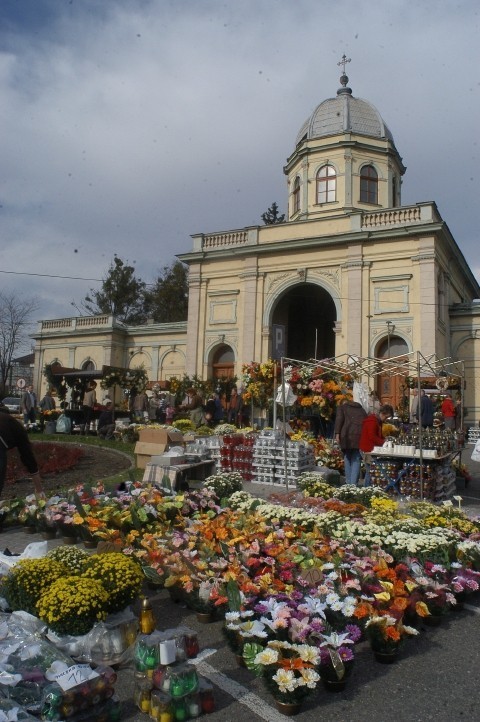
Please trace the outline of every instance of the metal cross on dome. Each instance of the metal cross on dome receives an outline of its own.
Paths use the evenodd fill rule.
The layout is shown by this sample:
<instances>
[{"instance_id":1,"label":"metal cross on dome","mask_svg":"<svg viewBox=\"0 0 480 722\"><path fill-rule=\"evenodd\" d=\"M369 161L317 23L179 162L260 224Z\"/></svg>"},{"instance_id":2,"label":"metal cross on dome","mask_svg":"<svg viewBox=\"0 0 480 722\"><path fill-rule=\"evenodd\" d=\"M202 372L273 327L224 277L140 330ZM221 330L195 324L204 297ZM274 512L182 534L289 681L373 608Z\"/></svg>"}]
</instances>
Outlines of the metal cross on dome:
<instances>
[{"instance_id":1,"label":"metal cross on dome","mask_svg":"<svg viewBox=\"0 0 480 722\"><path fill-rule=\"evenodd\" d=\"M351 62L351 59L347 58L345 54L343 54L341 61L340 61L336 64L339 66L343 65L343 73L345 76L345 67L347 63Z\"/></svg>"}]
</instances>

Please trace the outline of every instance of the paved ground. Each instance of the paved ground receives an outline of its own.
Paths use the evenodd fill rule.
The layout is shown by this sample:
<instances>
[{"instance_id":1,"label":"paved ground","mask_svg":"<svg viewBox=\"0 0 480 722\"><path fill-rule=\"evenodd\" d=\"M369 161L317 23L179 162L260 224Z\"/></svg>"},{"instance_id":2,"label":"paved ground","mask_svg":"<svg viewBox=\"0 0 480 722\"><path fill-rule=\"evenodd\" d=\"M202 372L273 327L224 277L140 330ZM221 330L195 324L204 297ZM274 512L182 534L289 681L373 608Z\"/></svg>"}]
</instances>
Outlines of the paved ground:
<instances>
[{"instance_id":1,"label":"paved ground","mask_svg":"<svg viewBox=\"0 0 480 722\"><path fill-rule=\"evenodd\" d=\"M480 628L480 595L475 595L463 611L451 615L440 628L424 628L418 638L409 641L395 665L383 665L374 661L366 644L360 645L355 667L346 690L338 695L321 691L316 698L308 701L296 719L300 722L384 722L391 719L400 722L457 722L477 722L480 718L480 671L478 661L478 640ZM202 652L197 662L199 673L215 684L217 711L209 716L211 722L279 722L288 719L274 709L271 697L264 691L262 682L237 665L223 638L221 622L204 625L198 623L195 615L185 608L172 602L164 590L151 597L159 629L171 628L182 624L198 631ZM128 722L147 722L150 718L133 706L133 670L120 669L117 691L124 703L123 721ZM468 446L462 457L473 473L473 481L465 488L458 491L469 514L480 515L480 464L469 461L472 448ZM26 535L20 530L13 530L0 535L0 549L8 548L15 553L21 553L27 544L40 538ZM48 542L49 548L62 542Z\"/></svg>"}]
</instances>

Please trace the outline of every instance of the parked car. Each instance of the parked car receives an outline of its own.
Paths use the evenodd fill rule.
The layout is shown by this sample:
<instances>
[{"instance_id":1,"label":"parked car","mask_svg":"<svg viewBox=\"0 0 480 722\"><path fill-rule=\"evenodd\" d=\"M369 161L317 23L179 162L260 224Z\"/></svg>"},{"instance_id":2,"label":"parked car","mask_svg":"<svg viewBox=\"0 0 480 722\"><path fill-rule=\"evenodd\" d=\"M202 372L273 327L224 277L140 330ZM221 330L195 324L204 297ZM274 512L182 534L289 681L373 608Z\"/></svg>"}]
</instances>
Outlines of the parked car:
<instances>
[{"instance_id":1,"label":"parked car","mask_svg":"<svg viewBox=\"0 0 480 722\"><path fill-rule=\"evenodd\" d=\"M20 397L5 397L2 401L3 405L7 407L11 413L17 414L20 413Z\"/></svg>"}]
</instances>

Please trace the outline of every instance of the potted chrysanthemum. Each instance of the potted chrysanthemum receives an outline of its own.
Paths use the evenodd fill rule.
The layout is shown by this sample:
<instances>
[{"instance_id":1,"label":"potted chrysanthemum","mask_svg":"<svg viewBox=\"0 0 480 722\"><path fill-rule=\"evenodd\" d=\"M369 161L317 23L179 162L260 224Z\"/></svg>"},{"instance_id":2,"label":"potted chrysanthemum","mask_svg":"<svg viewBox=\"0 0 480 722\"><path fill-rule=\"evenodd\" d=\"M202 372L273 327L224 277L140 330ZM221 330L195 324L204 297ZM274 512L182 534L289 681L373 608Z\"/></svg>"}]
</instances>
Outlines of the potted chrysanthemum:
<instances>
[{"instance_id":1,"label":"potted chrysanthemum","mask_svg":"<svg viewBox=\"0 0 480 722\"><path fill-rule=\"evenodd\" d=\"M48 625L49 629L61 636L69 635L78 636L88 633L96 622L105 620L107 616L107 607L109 596L100 581L77 576L71 576L58 579L46 590L37 603L37 611L39 618Z\"/></svg>"},{"instance_id":2,"label":"potted chrysanthemum","mask_svg":"<svg viewBox=\"0 0 480 722\"><path fill-rule=\"evenodd\" d=\"M135 600L140 593L144 576L137 561L118 551L99 555L92 555L86 564L82 574L82 578L94 579L100 582L108 594L108 600L106 604L106 609L110 614L121 611Z\"/></svg>"}]
</instances>

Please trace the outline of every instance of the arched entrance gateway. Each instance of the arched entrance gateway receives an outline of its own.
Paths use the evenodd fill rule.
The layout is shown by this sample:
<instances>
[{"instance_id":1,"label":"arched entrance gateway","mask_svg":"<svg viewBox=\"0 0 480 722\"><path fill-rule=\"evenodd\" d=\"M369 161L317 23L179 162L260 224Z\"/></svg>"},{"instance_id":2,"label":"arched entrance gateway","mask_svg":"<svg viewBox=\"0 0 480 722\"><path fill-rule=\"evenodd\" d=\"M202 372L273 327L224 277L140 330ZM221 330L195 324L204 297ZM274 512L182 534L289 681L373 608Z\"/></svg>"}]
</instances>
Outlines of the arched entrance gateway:
<instances>
[{"instance_id":1,"label":"arched entrance gateway","mask_svg":"<svg viewBox=\"0 0 480 722\"><path fill-rule=\"evenodd\" d=\"M285 350L283 355L300 360L330 358L335 356L335 344L334 325L336 321L336 310L334 302L329 293L321 287L310 283L303 283L294 286L285 292L278 300L274 308L272 316L272 325L278 325L284 327Z\"/></svg>"}]
</instances>

